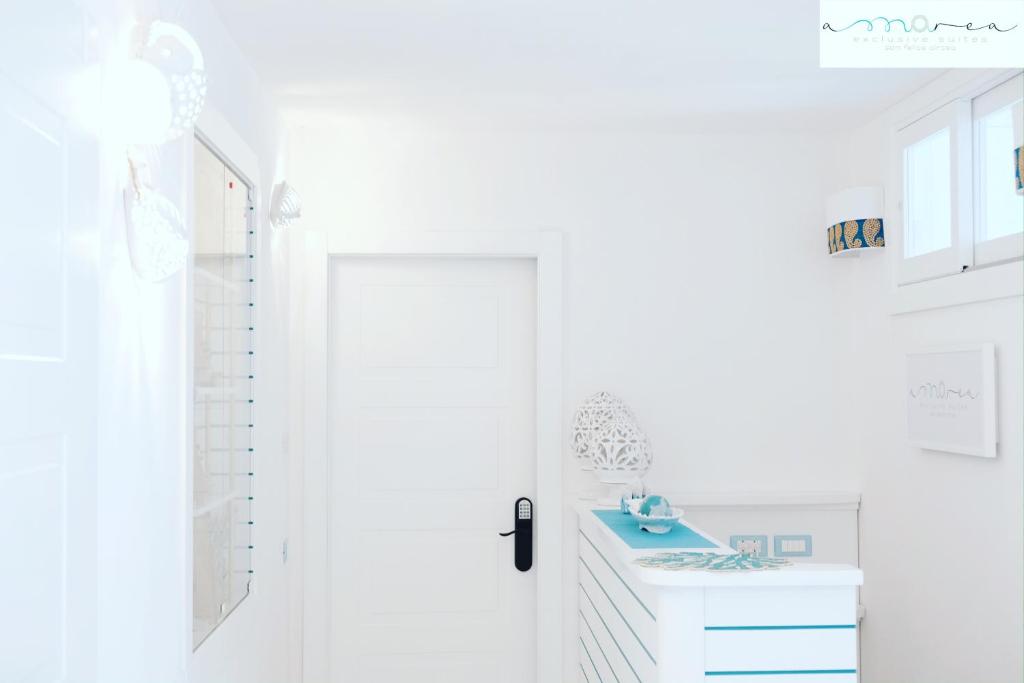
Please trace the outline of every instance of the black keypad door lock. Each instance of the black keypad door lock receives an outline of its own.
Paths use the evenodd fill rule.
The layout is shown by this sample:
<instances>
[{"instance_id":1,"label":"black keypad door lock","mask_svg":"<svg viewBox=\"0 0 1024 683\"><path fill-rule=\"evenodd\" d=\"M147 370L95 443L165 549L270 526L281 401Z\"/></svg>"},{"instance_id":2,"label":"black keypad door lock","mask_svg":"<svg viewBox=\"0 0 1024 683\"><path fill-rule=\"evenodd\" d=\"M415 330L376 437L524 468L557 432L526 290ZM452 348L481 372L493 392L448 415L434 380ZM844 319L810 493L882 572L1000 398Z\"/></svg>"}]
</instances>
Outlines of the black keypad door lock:
<instances>
[{"instance_id":1,"label":"black keypad door lock","mask_svg":"<svg viewBox=\"0 0 1024 683\"><path fill-rule=\"evenodd\" d=\"M515 504L515 529L508 532L498 534L503 537L514 536L515 547L514 552L514 563L516 568L523 573L532 569L533 557L533 505L531 500L525 497L520 497Z\"/></svg>"}]
</instances>

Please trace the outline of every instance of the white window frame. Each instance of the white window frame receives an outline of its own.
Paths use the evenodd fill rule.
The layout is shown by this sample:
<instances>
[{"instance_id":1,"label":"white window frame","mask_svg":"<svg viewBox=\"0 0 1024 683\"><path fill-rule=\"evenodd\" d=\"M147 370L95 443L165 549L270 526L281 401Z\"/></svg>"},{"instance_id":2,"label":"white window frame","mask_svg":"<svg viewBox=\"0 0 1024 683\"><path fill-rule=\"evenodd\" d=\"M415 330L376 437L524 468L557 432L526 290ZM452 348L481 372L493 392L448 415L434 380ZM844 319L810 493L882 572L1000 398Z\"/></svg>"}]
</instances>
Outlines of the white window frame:
<instances>
[{"instance_id":1,"label":"white window frame","mask_svg":"<svg viewBox=\"0 0 1024 683\"><path fill-rule=\"evenodd\" d=\"M1021 92L1024 81L1024 74L1019 73L972 99L972 110L973 158L973 201L975 218L981 214L983 198L981 192L981 161L976 144L980 119L985 116L1012 103ZM1024 232L991 239L974 241L974 263L978 266L995 264L1024 257ZM997 96L979 107L978 100L990 94Z\"/></svg>"},{"instance_id":2,"label":"white window frame","mask_svg":"<svg viewBox=\"0 0 1024 683\"><path fill-rule=\"evenodd\" d=\"M978 192L975 153L975 121L974 100L1016 78L1021 77L1021 70L1015 69L973 81L899 122L894 128L893 179L898 200L896 211L890 213L895 229L889 237L894 253L894 284L898 292L936 280L971 271L977 266L988 266L1018 260L1024 256L1024 236L1016 235L975 243L974 219ZM904 184L904 148L915 141L924 139L947 125L950 129L951 177L951 231L949 248L910 258L904 258L904 236L906 221L903 198Z\"/></svg>"},{"instance_id":3,"label":"white window frame","mask_svg":"<svg viewBox=\"0 0 1024 683\"><path fill-rule=\"evenodd\" d=\"M905 285L958 273L974 265L970 247L973 239L971 203L962 201L964 183L970 183L970 163L964 173L964 155L970 158L970 137L963 135L965 122L970 126L970 100L958 98L901 127L896 135L898 211L896 215L898 228L894 245L898 262L897 285ZM907 213L904 197L906 171L905 160L905 148L948 127L950 138L950 219L950 247L908 258L904 256L906 239Z\"/></svg>"}]
</instances>

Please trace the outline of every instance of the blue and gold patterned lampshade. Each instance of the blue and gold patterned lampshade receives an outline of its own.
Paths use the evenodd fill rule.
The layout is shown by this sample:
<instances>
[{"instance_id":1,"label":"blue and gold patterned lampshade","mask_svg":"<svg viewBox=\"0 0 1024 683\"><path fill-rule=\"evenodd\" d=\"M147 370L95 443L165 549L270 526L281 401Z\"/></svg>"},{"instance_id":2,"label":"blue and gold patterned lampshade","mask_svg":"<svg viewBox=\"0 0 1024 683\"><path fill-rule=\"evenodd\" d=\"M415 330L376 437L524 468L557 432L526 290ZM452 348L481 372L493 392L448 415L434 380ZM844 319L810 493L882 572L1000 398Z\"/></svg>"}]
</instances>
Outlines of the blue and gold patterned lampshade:
<instances>
[{"instance_id":1,"label":"blue and gold patterned lampshade","mask_svg":"<svg viewBox=\"0 0 1024 683\"><path fill-rule=\"evenodd\" d=\"M885 246L883 218L883 192L881 187L857 187L844 190L830 196L826 203L826 217L828 248L831 255L838 256L857 255L866 250L880 249Z\"/></svg>"},{"instance_id":2,"label":"blue and gold patterned lampshade","mask_svg":"<svg viewBox=\"0 0 1024 683\"><path fill-rule=\"evenodd\" d=\"M1013 106L1012 111L1013 131L1015 188L1018 194L1024 194L1024 101L1018 100Z\"/></svg>"},{"instance_id":3,"label":"blue and gold patterned lampshade","mask_svg":"<svg viewBox=\"0 0 1024 683\"><path fill-rule=\"evenodd\" d=\"M1018 147L1014 150L1015 162L1015 173L1016 191L1019 193L1024 193L1024 147Z\"/></svg>"}]
</instances>

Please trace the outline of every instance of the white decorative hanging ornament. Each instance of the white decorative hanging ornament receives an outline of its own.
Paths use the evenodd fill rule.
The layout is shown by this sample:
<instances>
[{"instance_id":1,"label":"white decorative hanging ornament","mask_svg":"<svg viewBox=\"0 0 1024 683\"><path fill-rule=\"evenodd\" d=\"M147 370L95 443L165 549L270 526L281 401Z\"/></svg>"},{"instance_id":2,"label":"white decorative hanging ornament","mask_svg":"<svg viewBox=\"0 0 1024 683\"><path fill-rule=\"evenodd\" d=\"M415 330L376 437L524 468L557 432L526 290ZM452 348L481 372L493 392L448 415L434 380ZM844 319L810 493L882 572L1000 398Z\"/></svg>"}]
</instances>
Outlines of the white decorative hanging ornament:
<instances>
[{"instance_id":1,"label":"white decorative hanging ornament","mask_svg":"<svg viewBox=\"0 0 1024 683\"><path fill-rule=\"evenodd\" d=\"M164 139L171 140L179 137L194 126L205 103L207 84L204 60L199 46L190 34L181 26L169 22L155 21L148 25L140 53L140 58L158 69L166 78L169 86L170 108L170 120Z\"/></svg>"},{"instance_id":2,"label":"white decorative hanging ornament","mask_svg":"<svg viewBox=\"0 0 1024 683\"><path fill-rule=\"evenodd\" d=\"M156 282L166 279L183 268L188 258L189 244L183 220L175 205L166 197L142 182L134 163L129 157L129 165L131 172L131 185L124 190L125 214L129 253L133 267L138 276L147 281Z\"/></svg>"},{"instance_id":3,"label":"white decorative hanging ornament","mask_svg":"<svg viewBox=\"0 0 1024 683\"><path fill-rule=\"evenodd\" d=\"M593 444L592 464L599 481L606 484L627 484L646 474L653 461L653 456L647 436L632 419L619 419L608 423L597 431Z\"/></svg>"},{"instance_id":4,"label":"white decorative hanging ornament","mask_svg":"<svg viewBox=\"0 0 1024 683\"><path fill-rule=\"evenodd\" d=\"M597 434L603 427L612 422L626 420L635 422L632 412L622 400L609 392L601 391L587 398L575 412L570 445L585 472L595 469L592 462L595 448L594 440Z\"/></svg>"}]
</instances>

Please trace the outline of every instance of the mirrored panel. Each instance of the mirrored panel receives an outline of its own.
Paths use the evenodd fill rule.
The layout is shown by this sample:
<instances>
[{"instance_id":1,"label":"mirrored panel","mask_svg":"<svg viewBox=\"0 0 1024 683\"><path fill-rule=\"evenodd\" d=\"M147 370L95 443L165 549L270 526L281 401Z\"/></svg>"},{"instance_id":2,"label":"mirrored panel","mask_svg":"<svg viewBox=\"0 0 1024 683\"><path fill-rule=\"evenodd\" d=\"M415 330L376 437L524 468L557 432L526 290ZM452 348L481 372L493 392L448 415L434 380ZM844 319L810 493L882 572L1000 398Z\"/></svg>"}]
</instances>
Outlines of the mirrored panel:
<instances>
[{"instance_id":1,"label":"mirrored panel","mask_svg":"<svg viewBox=\"0 0 1024 683\"><path fill-rule=\"evenodd\" d=\"M254 295L253 270L255 240L252 232L251 187L197 136L195 143L195 213L193 286L194 306L194 385L193 542L194 546L193 617L194 647L198 647L247 595L252 574L252 517L254 365Z\"/></svg>"}]
</instances>

